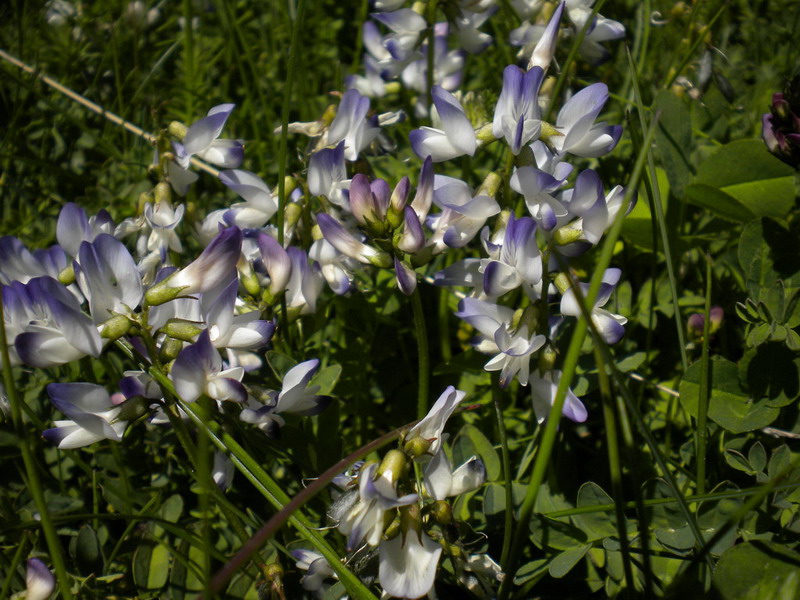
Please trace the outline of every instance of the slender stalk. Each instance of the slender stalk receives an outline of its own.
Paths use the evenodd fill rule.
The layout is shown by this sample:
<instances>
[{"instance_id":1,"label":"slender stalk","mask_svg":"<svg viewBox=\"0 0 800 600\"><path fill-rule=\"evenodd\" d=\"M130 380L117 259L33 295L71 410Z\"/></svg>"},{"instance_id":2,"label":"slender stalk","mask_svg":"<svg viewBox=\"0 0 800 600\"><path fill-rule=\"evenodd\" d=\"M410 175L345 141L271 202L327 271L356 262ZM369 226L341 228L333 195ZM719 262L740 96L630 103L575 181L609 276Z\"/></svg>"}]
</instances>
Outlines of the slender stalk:
<instances>
[{"instance_id":1,"label":"slender stalk","mask_svg":"<svg viewBox=\"0 0 800 600\"><path fill-rule=\"evenodd\" d=\"M683 325L678 300L677 284L669 242L664 213L653 155L649 143L645 143L642 149L647 154L648 170L652 193L652 202L651 209L656 216L663 247L673 305L679 347L684 373L688 368L688 358L686 352ZM627 54L639 116L642 131L647 130L647 123L635 68L632 57L628 49Z\"/></svg>"},{"instance_id":2,"label":"slender stalk","mask_svg":"<svg viewBox=\"0 0 800 600\"><path fill-rule=\"evenodd\" d=\"M608 459L615 507L617 532L619 537L623 566L623 580L622 587L626 589L629 596L634 582L632 569L623 499L624 496L616 416L609 377L606 371L605 362L599 349L596 345L594 351L598 372L598 378L602 401ZM583 311L586 309L586 304L579 302ZM580 292L579 288L575 287L576 297Z\"/></svg>"},{"instance_id":3,"label":"slender stalk","mask_svg":"<svg viewBox=\"0 0 800 600\"><path fill-rule=\"evenodd\" d=\"M332 466L299 493L266 523L251 538L247 540L236 554L222 569L217 572L211 582L210 589L215 590L221 590L223 586L259 548L283 526L293 513L298 510L309 501L333 480L336 476L344 471L361 458L379 449L400 436L402 432L412 427L418 421L414 421L382 436L355 451Z\"/></svg>"},{"instance_id":4,"label":"slender stalk","mask_svg":"<svg viewBox=\"0 0 800 600\"><path fill-rule=\"evenodd\" d=\"M563 367L562 374L550 414L544 429L523 504L521 508L516 531L507 563L502 566L506 575L498 593L498 600L505 600L509 597L523 544L528 538L528 526L540 487L546 473L557 434L559 420L570 384L576 369L581 348L588 329L587 320L580 318L570 341ZM606 237L586 299L587 305L593 305L599 291L604 271L610 263L616 242L621 232L624 215L641 176L647 153L641 152L637 159L623 201L623 205ZM645 147L650 144L654 136L656 119L655 118L645 138Z\"/></svg>"},{"instance_id":5,"label":"slender stalk","mask_svg":"<svg viewBox=\"0 0 800 600\"><path fill-rule=\"evenodd\" d=\"M430 363L427 333L424 313L420 297L419 286L417 286L410 298L412 307L418 351L418 387L417 410L417 419L421 419L427 414L430 382Z\"/></svg>"},{"instance_id":6,"label":"slender stalk","mask_svg":"<svg viewBox=\"0 0 800 600\"><path fill-rule=\"evenodd\" d=\"M199 428L206 434L217 448L229 453L232 461L237 468L275 508L280 510L291 500L284 491L231 435L227 433L196 403L186 403L176 395L173 384L159 369L151 368L148 372L159 384L163 390L177 399L179 405ZM352 596L357 600L375 600L375 597L353 573L341 563L337 554L313 527L311 522L299 511L289 517L289 523L324 556Z\"/></svg>"},{"instance_id":7,"label":"slender stalk","mask_svg":"<svg viewBox=\"0 0 800 600\"><path fill-rule=\"evenodd\" d=\"M193 30L193 4L192 0L183 0L182 6L184 22L183 33L183 66L187 116L193 119L194 113L195 77L194 43Z\"/></svg>"},{"instance_id":8,"label":"slender stalk","mask_svg":"<svg viewBox=\"0 0 800 600\"><path fill-rule=\"evenodd\" d=\"M434 84L435 54L435 23L438 0L428 0L426 11L426 18L429 27L428 34L428 46L426 66L426 87L428 98L428 109L432 112L433 103L432 88Z\"/></svg>"},{"instance_id":9,"label":"slender stalk","mask_svg":"<svg viewBox=\"0 0 800 600\"><path fill-rule=\"evenodd\" d=\"M513 533L513 495L510 453L501 402L501 392L497 373L492 375L492 395L499 440L500 442L503 473L505 498L504 531L503 543L501 557L501 565L506 563L510 550Z\"/></svg>"},{"instance_id":10,"label":"slender stalk","mask_svg":"<svg viewBox=\"0 0 800 600\"><path fill-rule=\"evenodd\" d=\"M698 494L703 494L705 490L706 472L706 452L708 435L707 424L707 418L711 387L709 347L710 343L710 318L712 283L712 264L710 256L706 254L706 296L705 300L703 336L701 359L701 374L699 386L698 409L696 444L697 448L696 457L697 462L696 469L696 482Z\"/></svg>"},{"instance_id":11,"label":"slender stalk","mask_svg":"<svg viewBox=\"0 0 800 600\"><path fill-rule=\"evenodd\" d=\"M30 439L22 417L22 413L10 362L4 314L2 294L0 294L0 354L2 358L2 368L5 387L15 431L18 438L26 473L27 484L37 510L40 515L41 524L62 597L66 600L72 600L71 583L66 568L62 552L62 547L51 516L49 512L32 450L30 446Z\"/></svg>"},{"instance_id":12,"label":"slender stalk","mask_svg":"<svg viewBox=\"0 0 800 600\"><path fill-rule=\"evenodd\" d=\"M298 51L298 41L305 11L305 0L297 0L296 14L294 20L288 58L287 73L285 83L281 116L281 132L278 161L278 206L277 219L278 241L280 245L284 246L284 238L286 199L286 174L288 153L287 149L288 143L288 126L290 109ZM289 329L288 307L285 294L280 297L281 316L288 341Z\"/></svg>"},{"instance_id":13,"label":"slender stalk","mask_svg":"<svg viewBox=\"0 0 800 600\"><path fill-rule=\"evenodd\" d=\"M17 568L21 561L24 552L27 548L27 544L24 537L19 544L10 564L7 573L2 589L0 591L0 598L9 598L9 591L15 575L17 571Z\"/></svg>"}]
</instances>

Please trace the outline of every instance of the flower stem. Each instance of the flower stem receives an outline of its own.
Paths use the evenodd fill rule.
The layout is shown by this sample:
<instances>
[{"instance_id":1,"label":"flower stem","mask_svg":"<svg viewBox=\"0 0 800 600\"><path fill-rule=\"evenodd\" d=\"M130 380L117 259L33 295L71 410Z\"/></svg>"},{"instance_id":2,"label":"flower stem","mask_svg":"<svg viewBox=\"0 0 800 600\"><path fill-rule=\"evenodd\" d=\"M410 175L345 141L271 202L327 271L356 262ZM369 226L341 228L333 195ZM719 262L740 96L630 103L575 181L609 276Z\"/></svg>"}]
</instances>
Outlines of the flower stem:
<instances>
[{"instance_id":1,"label":"flower stem","mask_svg":"<svg viewBox=\"0 0 800 600\"><path fill-rule=\"evenodd\" d=\"M67 572L62 552L62 547L48 508L30 444L28 432L23 422L20 404L11 368L5 324L2 297L0 293L0 354L2 358L2 368L7 397L10 405L12 419L18 439L25 468L28 487L36 508L40 515L40 521L62 597L66 600L72 600L70 579Z\"/></svg>"},{"instance_id":2,"label":"flower stem","mask_svg":"<svg viewBox=\"0 0 800 600\"><path fill-rule=\"evenodd\" d=\"M504 532L501 559L501 564L505 564L508 558L513 534L513 504L512 481L510 454L501 403L501 393L497 374L492 375L492 395L498 431L498 437L500 442L505 494Z\"/></svg>"},{"instance_id":3,"label":"flower stem","mask_svg":"<svg viewBox=\"0 0 800 600\"><path fill-rule=\"evenodd\" d=\"M419 375L418 384L417 419L421 419L426 415L428 408L429 378L429 368L430 364L428 343L424 312L422 305L418 286L410 297L413 313L418 350L418 369Z\"/></svg>"}]
</instances>

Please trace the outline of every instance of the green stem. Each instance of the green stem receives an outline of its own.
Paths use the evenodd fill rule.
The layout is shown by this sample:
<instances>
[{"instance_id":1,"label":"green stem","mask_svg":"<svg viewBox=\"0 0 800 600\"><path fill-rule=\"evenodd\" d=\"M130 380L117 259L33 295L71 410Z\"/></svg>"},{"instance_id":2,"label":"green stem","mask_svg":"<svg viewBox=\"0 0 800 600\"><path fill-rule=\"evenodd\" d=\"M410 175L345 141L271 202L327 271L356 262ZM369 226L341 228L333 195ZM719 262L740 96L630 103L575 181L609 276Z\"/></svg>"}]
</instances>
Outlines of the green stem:
<instances>
[{"instance_id":1,"label":"green stem","mask_svg":"<svg viewBox=\"0 0 800 600\"><path fill-rule=\"evenodd\" d=\"M507 563L502 566L505 576L498 594L498 600L508 600L523 545L528 538L528 526L539 491L549 464L566 395L576 370L581 348L588 329L587 319L580 318L577 324L568 348L555 398L546 424L518 520L518 524ZM611 260L616 242L621 232L623 219L641 176L647 153L642 152L637 158L625 195L622 206L604 242L599 260L586 297L587 305L593 306L601 285L604 272ZM654 136L656 119L655 118L645 138L645 148L651 143Z\"/></svg>"},{"instance_id":2,"label":"green stem","mask_svg":"<svg viewBox=\"0 0 800 600\"><path fill-rule=\"evenodd\" d=\"M708 435L707 424L708 407L710 398L710 360L709 356L710 334L710 318L712 283L712 264L710 256L706 254L706 293L704 314L705 318L704 324L701 360L701 373L699 389L696 445L697 443L697 452L696 456L697 464L696 484L698 494L703 494L705 490L706 472L706 452Z\"/></svg>"},{"instance_id":3,"label":"green stem","mask_svg":"<svg viewBox=\"0 0 800 600\"><path fill-rule=\"evenodd\" d=\"M492 374L492 395L501 450L505 497L504 532L501 560L501 564L505 564L510 550L513 533L513 495L511 466L507 435L501 403L501 393L497 374Z\"/></svg>"},{"instance_id":4,"label":"green stem","mask_svg":"<svg viewBox=\"0 0 800 600\"><path fill-rule=\"evenodd\" d=\"M62 596L66 600L72 600L71 584L66 568L62 552L62 547L51 516L49 512L30 443L28 432L23 422L22 413L10 362L2 297L0 293L0 353L2 357L3 377L15 431L18 438L21 452L25 468L28 487L41 520L41 524Z\"/></svg>"},{"instance_id":5,"label":"green stem","mask_svg":"<svg viewBox=\"0 0 800 600\"><path fill-rule=\"evenodd\" d=\"M410 298L412 307L418 350L418 369L419 373L418 384L417 415L417 419L421 419L427 414L428 408L430 369L430 363L428 341L426 328L425 317L420 297L419 286L417 286Z\"/></svg>"},{"instance_id":6,"label":"green stem","mask_svg":"<svg viewBox=\"0 0 800 600\"><path fill-rule=\"evenodd\" d=\"M402 433L415 425L418 421L414 421L386 434L355 451L332 466L295 496L256 533L246 541L237 553L222 569L217 572L211 582L210 587L211 591L220 591L224 585L271 536L289 519L292 514L308 502L339 474L343 472L359 459L377 450L399 437Z\"/></svg>"},{"instance_id":7,"label":"green stem","mask_svg":"<svg viewBox=\"0 0 800 600\"><path fill-rule=\"evenodd\" d=\"M428 109L432 112L433 103L432 88L434 84L434 71L435 65L434 60L435 54L434 50L435 34L435 22L438 0L429 0L426 9L426 19L428 23L428 45L426 67L426 86L428 97Z\"/></svg>"},{"instance_id":8,"label":"green stem","mask_svg":"<svg viewBox=\"0 0 800 600\"><path fill-rule=\"evenodd\" d=\"M289 503L290 499L279 484L272 479L269 475L230 434L226 433L197 403L187 403L180 399L175 392L172 382L159 369L151 368L149 373L166 393L176 398L179 405L199 428L207 435L216 447L228 453L236 467L276 509L281 510ZM317 531L307 517L299 512L289 517L289 523L324 556L350 594L357 600L375 600L375 597L353 573L340 560L337 554Z\"/></svg>"},{"instance_id":9,"label":"green stem","mask_svg":"<svg viewBox=\"0 0 800 600\"><path fill-rule=\"evenodd\" d=\"M15 575L17 571L17 568L21 561L23 554L27 547L26 538L23 537L18 546L10 565L9 565L6 577L2 589L0 592L0 598L9 598L9 591Z\"/></svg>"},{"instance_id":10,"label":"green stem","mask_svg":"<svg viewBox=\"0 0 800 600\"><path fill-rule=\"evenodd\" d=\"M614 497L617 531L619 538L623 564L623 582L622 586L630 596L634 580L632 571L623 498L622 472L619 449L618 429L610 382L603 358L599 348L595 347L594 353L598 371L598 378L602 401L607 449L612 486ZM575 288L576 296L580 293L580 288ZM586 305L579 301L582 309L586 309Z\"/></svg>"},{"instance_id":11,"label":"green stem","mask_svg":"<svg viewBox=\"0 0 800 600\"><path fill-rule=\"evenodd\" d=\"M297 0L296 15L294 20L288 58L287 73L285 83L281 116L281 132L278 161L278 208L277 217L278 241L280 245L284 245L284 231L286 200L286 176L288 152L288 126L293 87L296 70L299 34L301 29L305 11L305 0ZM285 294L281 294L281 319L288 335L289 319Z\"/></svg>"},{"instance_id":12,"label":"green stem","mask_svg":"<svg viewBox=\"0 0 800 600\"><path fill-rule=\"evenodd\" d=\"M682 320L678 300L677 283L674 271L673 261L666 227L666 223L654 159L649 144L644 144L642 150L646 152L647 157L651 196L652 201L651 208L655 215L658 223L669 280L682 365L684 372L688 369L688 361ZM647 131L647 121L632 56L628 49L627 54L639 116L642 131Z\"/></svg>"}]
</instances>

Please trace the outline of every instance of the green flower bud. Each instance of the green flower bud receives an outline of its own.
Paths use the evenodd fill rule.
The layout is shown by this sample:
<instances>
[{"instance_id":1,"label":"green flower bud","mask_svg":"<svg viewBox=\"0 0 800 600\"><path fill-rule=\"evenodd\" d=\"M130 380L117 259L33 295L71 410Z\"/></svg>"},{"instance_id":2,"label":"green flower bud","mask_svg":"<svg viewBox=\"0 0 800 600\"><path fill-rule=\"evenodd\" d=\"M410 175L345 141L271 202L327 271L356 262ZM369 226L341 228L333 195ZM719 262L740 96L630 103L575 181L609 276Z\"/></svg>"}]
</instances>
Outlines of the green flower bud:
<instances>
[{"instance_id":1,"label":"green flower bud","mask_svg":"<svg viewBox=\"0 0 800 600\"><path fill-rule=\"evenodd\" d=\"M124 421L133 421L148 413L149 411L149 406L152 401L141 396L133 396L121 404L121 409L115 418L113 422Z\"/></svg>"},{"instance_id":2,"label":"green flower bud","mask_svg":"<svg viewBox=\"0 0 800 600\"><path fill-rule=\"evenodd\" d=\"M387 472L391 474L391 480L396 482L404 475L408 468L409 464L407 459L402 451L395 449L391 449L384 457L377 471L377 475L380 476Z\"/></svg>"},{"instance_id":3,"label":"green flower bud","mask_svg":"<svg viewBox=\"0 0 800 600\"><path fill-rule=\"evenodd\" d=\"M558 229L554 232L553 238L557 245L561 246L580 240L583 236L583 231L578 228L569 227L565 226Z\"/></svg>"},{"instance_id":4,"label":"green flower bud","mask_svg":"<svg viewBox=\"0 0 800 600\"><path fill-rule=\"evenodd\" d=\"M273 562L263 566L263 574L265 578L270 582L280 581L284 574L284 571L281 565L277 562Z\"/></svg>"},{"instance_id":5,"label":"green flower bud","mask_svg":"<svg viewBox=\"0 0 800 600\"><path fill-rule=\"evenodd\" d=\"M562 272L557 274L554 280L554 283L559 291L562 295L569 289L571 288L571 283L570 279L567 274Z\"/></svg>"},{"instance_id":6,"label":"green flower bud","mask_svg":"<svg viewBox=\"0 0 800 600\"><path fill-rule=\"evenodd\" d=\"M427 453L432 443L431 441L418 436L405 441L402 449L409 458L414 459Z\"/></svg>"},{"instance_id":7,"label":"green flower bud","mask_svg":"<svg viewBox=\"0 0 800 600\"><path fill-rule=\"evenodd\" d=\"M72 262L70 262L59 274L58 279L62 284L66 286L70 285L75 282L75 274Z\"/></svg>"},{"instance_id":8,"label":"green flower bud","mask_svg":"<svg viewBox=\"0 0 800 600\"><path fill-rule=\"evenodd\" d=\"M103 323L101 332L100 333L102 338L114 340L126 335L132 326L132 322L130 318L124 315L115 315Z\"/></svg>"},{"instance_id":9,"label":"green flower bud","mask_svg":"<svg viewBox=\"0 0 800 600\"><path fill-rule=\"evenodd\" d=\"M476 191L476 195L485 195L491 197L495 197L502 185L502 178L497 172L490 172Z\"/></svg>"},{"instance_id":10,"label":"green flower bud","mask_svg":"<svg viewBox=\"0 0 800 600\"><path fill-rule=\"evenodd\" d=\"M168 337L192 343L203 330L203 328L199 327L196 322L181 319L175 318L170 320L159 330L168 336Z\"/></svg>"},{"instance_id":11,"label":"green flower bud","mask_svg":"<svg viewBox=\"0 0 800 600\"><path fill-rule=\"evenodd\" d=\"M542 374L553 370L557 359L557 354L550 344L546 344L540 351L539 356L539 369Z\"/></svg>"},{"instance_id":12,"label":"green flower bud","mask_svg":"<svg viewBox=\"0 0 800 600\"><path fill-rule=\"evenodd\" d=\"M432 503L430 510L430 516L437 524L444 525L449 525L452 521L452 510L450 504L442 500Z\"/></svg>"},{"instance_id":13,"label":"green flower bud","mask_svg":"<svg viewBox=\"0 0 800 600\"><path fill-rule=\"evenodd\" d=\"M183 140L188 132L188 127L182 123L176 121L172 121L168 126L168 130L169 134L175 137L179 140Z\"/></svg>"},{"instance_id":14,"label":"green flower bud","mask_svg":"<svg viewBox=\"0 0 800 600\"><path fill-rule=\"evenodd\" d=\"M171 203L171 189L170 185L165 182L160 182L155 186L154 191L154 198L156 203L159 204L163 202Z\"/></svg>"},{"instance_id":15,"label":"green flower bud","mask_svg":"<svg viewBox=\"0 0 800 600\"><path fill-rule=\"evenodd\" d=\"M159 354L159 357L162 363L167 363L175 359L183 348L183 342L177 339L171 338L166 338L162 344Z\"/></svg>"},{"instance_id":16,"label":"green flower bud","mask_svg":"<svg viewBox=\"0 0 800 600\"><path fill-rule=\"evenodd\" d=\"M540 139L546 142L552 137L563 136L563 134L557 130L554 126L542 120L541 124L541 128Z\"/></svg>"}]
</instances>

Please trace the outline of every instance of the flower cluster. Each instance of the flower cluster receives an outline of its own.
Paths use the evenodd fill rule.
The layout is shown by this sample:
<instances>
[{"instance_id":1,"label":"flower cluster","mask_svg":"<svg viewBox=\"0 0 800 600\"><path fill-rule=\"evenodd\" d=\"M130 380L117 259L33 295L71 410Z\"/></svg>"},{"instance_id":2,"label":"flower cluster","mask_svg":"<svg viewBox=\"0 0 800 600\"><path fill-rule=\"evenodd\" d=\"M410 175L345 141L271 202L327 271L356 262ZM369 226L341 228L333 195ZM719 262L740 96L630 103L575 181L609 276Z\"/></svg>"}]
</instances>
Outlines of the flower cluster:
<instances>
[{"instance_id":1,"label":"flower cluster","mask_svg":"<svg viewBox=\"0 0 800 600\"><path fill-rule=\"evenodd\" d=\"M132 426L178 425L196 401L229 426L251 426L275 440L290 419L316 415L333 402L320 358L271 365L279 382L269 387L263 355L274 339L288 345L287 330L305 315L315 314L331 295L355 294L376 269L391 269L401 294L416 295L421 281L460 289L457 315L474 333L473 348L490 356L484 369L498 373L502 388L516 382L531 391L529 409L539 424L548 418L559 385L559 343L570 318L586 317L604 343L615 344L623 336L626 319L607 308L622 274L618 268L607 268L593 305L584 303L588 288L569 261L590 251L630 205L622 186L607 187L590 163L614 150L623 129L600 120L610 92L601 81L554 98L549 74L559 39L585 30L581 50L592 63L605 59L607 51L600 43L623 36L622 25L591 12L592 0L569 0L553 5L534 0L513 0L516 11L526 19L511 35L523 61L496 73L498 100L490 107L481 95L460 93L466 56L486 50L493 38L479 30L497 9L491 0L464 0L442 4L445 22L396 0L376 0L374 13L363 29L366 74L350 76L338 103L313 122L289 124L289 131L313 138L305 174L288 178L280 232L274 222L280 202L260 175L243 169L243 141L220 137L235 105L219 104L193 124L171 123L156 138L152 190L141 195L137 214L117 224L105 210L91 216L73 202L63 206L56 228L57 245L31 252L17 237L0 237L0 278L10 365L50 368L120 349L131 364L115 380L53 383L46 388L54 407L65 416L44 432L45 439L66 450L104 441L122 442ZM377 560L377 579L386 595L418 599L433 590L439 559L446 550L460 583L468 587L463 573L481 570L499 579L499 570L485 553L468 553L452 515L451 499L482 486L487 473L476 456L453 468L443 428L466 394L451 386L383 459L367 461L352 477L339 478L341 491L329 515L344 537L348 559ZM407 145L420 161L395 182L363 166L372 152L394 152L397 136L385 135L407 115L400 109L377 114L371 104L390 99L401 83L414 97L413 113L421 125L408 132ZM218 181L238 199L199 217L179 200L199 178L192 165L218 165ZM765 122L765 138L773 151L791 158L793 103L780 97ZM294 551L305 589L322 594L335 571L323 557L305 549ZM478 178L456 177L447 163L465 156L490 165ZM587 407L569 390L562 414L576 423L588 419ZM232 466L223 453L216 454L213 476L220 488L231 486ZM185 258L197 241L203 248L192 260Z\"/></svg>"}]
</instances>

